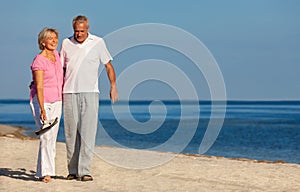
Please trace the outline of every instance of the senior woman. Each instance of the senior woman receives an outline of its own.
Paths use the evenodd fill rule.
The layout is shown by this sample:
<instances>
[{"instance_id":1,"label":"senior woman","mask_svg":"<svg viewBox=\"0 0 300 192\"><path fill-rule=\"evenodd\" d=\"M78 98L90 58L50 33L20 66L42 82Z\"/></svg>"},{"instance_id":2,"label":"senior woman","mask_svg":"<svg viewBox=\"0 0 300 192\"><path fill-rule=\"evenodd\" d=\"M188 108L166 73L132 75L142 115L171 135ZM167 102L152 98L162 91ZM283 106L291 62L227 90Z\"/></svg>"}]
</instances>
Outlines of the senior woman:
<instances>
[{"instance_id":1,"label":"senior woman","mask_svg":"<svg viewBox=\"0 0 300 192\"><path fill-rule=\"evenodd\" d=\"M45 28L38 34L38 44L41 51L40 53L36 55L30 67L31 67L33 82L30 92L30 105L35 122L38 129L43 126L43 123L50 120L57 119L57 123L52 128L45 132L40 134L40 140L36 176L42 181L47 183L51 180L51 176L55 176L55 164L56 142L62 110L62 97L63 75L63 71L58 52L56 49L58 45L58 33L56 29L50 28Z\"/></svg>"}]
</instances>

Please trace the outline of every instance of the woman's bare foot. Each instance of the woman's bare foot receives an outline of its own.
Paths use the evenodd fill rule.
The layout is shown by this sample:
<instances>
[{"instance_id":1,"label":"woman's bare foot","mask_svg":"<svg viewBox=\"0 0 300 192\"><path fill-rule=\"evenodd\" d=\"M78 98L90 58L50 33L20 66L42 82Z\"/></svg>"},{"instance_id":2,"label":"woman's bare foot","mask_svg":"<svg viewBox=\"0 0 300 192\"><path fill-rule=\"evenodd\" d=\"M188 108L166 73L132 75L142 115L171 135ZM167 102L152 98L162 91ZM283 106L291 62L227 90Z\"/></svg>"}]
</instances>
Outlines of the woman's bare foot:
<instances>
[{"instance_id":1,"label":"woman's bare foot","mask_svg":"<svg viewBox=\"0 0 300 192\"><path fill-rule=\"evenodd\" d=\"M48 176L44 176L44 177L39 180L46 183L47 183L51 181L51 177L47 175Z\"/></svg>"}]
</instances>

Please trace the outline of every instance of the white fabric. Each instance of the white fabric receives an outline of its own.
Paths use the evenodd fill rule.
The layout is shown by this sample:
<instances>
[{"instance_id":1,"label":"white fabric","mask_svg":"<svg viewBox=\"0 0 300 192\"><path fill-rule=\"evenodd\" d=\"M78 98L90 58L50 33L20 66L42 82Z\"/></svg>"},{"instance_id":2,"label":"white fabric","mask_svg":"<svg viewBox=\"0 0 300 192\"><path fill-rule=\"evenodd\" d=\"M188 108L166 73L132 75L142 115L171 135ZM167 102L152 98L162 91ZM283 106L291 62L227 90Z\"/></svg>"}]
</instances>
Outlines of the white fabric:
<instances>
[{"instance_id":1,"label":"white fabric","mask_svg":"<svg viewBox=\"0 0 300 192\"><path fill-rule=\"evenodd\" d=\"M44 103L44 107L46 112L46 115L47 119L54 119L58 116L58 123L51 128L51 129L44 133L40 136L40 143L39 147L37 167L36 176L41 177L43 177L47 175L51 176L55 176L55 163L56 145L56 141L59 127L59 123L61 118L62 110L62 101L56 101L58 102L50 103ZM39 129L41 125L40 116L40 110L39 106L36 95L30 103L31 110L37 127L37 129Z\"/></svg>"},{"instance_id":2,"label":"white fabric","mask_svg":"<svg viewBox=\"0 0 300 192\"><path fill-rule=\"evenodd\" d=\"M89 33L88 38L81 44L77 42L73 37L68 38L63 40L61 49L60 53L62 65L67 68L64 81L64 86L63 93L71 93L94 92L99 92L98 83L98 74L100 63L107 64L112 58L106 47L105 43L103 39Z\"/></svg>"}]
</instances>

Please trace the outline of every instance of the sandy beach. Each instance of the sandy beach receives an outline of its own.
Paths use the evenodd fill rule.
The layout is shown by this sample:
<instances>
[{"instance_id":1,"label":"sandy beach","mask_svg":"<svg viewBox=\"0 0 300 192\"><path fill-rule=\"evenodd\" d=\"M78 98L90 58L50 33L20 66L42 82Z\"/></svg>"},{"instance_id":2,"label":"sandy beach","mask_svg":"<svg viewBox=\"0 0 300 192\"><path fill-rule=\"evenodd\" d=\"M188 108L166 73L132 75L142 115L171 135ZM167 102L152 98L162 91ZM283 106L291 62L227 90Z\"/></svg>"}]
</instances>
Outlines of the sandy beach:
<instances>
[{"instance_id":1,"label":"sandy beach","mask_svg":"<svg viewBox=\"0 0 300 192\"><path fill-rule=\"evenodd\" d=\"M196 155L177 155L169 161L158 166L142 169L133 169L117 166L95 155L91 168L94 181L84 182L74 180L70 181L64 179L67 175L66 152L64 143L57 142L56 165L56 178L48 183L42 183L35 178L35 168L36 164L39 140L22 135L22 128L0 125L0 143L1 147L0 156L0 191L49 191L53 192L70 191L82 191L125 192L132 191L137 192L175 191L198 192L206 191L210 192L219 191L268 191L277 192L282 191L289 192L295 192L300 191L300 165L278 162L259 161L244 159L231 159L227 158ZM123 161L134 162L138 157L139 161L147 157L147 154L153 154L164 155L164 153L125 149L100 146L96 147L96 151L106 152L110 154L111 160L122 159L122 154L132 154Z\"/></svg>"}]
</instances>

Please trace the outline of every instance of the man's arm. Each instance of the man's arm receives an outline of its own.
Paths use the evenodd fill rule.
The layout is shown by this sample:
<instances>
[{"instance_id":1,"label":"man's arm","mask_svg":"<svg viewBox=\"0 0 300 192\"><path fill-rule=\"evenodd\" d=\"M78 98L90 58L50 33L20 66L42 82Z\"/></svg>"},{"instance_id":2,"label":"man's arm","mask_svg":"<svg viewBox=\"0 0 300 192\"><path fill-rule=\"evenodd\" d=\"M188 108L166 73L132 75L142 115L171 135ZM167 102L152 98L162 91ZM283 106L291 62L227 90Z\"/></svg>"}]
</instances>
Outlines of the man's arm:
<instances>
[{"instance_id":1,"label":"man's arm","mask_svg":"<svg viewBox=\"0 0 300 192\"><path fill-rule=\"evenodd\" d=\"M118 99L118 93L116 83L116 77L114 69L112 65L109 60L109 62L105 65L108 77L111 85L110 90L110 97L113 103L117 101Z\"/></svg>"}]
</instances>

